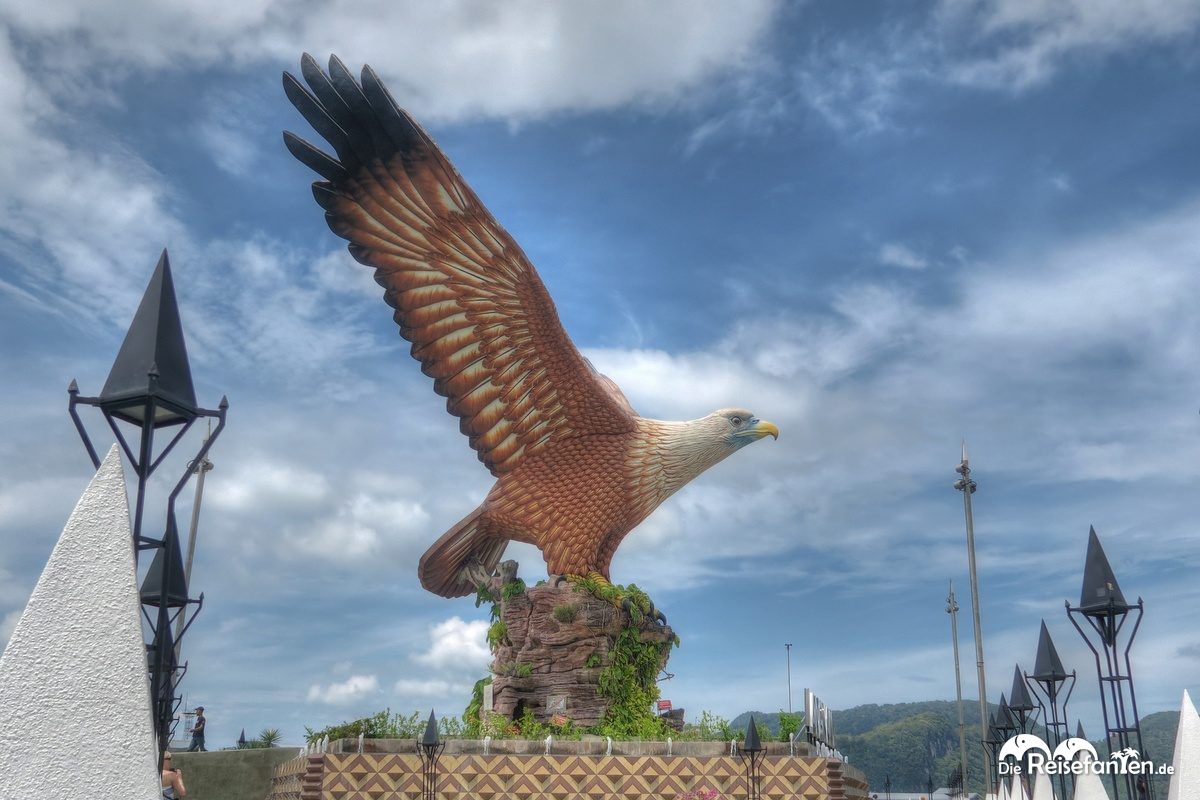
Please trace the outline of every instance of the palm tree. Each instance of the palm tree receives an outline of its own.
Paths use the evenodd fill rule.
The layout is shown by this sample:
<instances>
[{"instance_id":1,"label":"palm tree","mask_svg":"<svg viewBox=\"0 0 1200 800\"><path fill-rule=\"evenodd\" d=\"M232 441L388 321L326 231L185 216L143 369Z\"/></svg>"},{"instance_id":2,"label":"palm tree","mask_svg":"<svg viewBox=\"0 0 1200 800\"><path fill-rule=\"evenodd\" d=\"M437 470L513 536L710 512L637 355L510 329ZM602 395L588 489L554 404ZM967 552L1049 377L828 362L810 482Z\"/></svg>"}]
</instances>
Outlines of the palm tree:
<instances>
[{"instance_id":1,"label":"palm tree","mask_svg":"<svg viewBox=\"0 0 1200 800\"><path fill-rule=\"evenodd\" d=\"M258 740L265 747L276 747L281 739L281 734L279 730L274 728L264 728L259 735Z\"/></svg>"}]
</instances>

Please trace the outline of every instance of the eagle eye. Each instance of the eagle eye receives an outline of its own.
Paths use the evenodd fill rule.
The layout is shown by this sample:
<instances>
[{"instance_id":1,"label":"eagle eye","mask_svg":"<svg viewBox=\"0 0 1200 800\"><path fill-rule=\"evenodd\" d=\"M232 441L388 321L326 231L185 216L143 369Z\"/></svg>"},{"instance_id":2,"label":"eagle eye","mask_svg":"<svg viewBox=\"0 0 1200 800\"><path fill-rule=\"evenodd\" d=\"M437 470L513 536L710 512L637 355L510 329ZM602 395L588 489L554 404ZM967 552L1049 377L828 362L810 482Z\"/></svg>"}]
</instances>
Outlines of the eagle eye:
<instances>
[{"instance_id":1,"label":"eagle eye","mask_svg":"<svg viewBox=\"0 0 1200 800\"><path fill-rule=\"evenodd\" d=\"M740 416L734 416L730 418L731 425L738 426L742 425L742 420Z\"/></svg>"}]
</instances>

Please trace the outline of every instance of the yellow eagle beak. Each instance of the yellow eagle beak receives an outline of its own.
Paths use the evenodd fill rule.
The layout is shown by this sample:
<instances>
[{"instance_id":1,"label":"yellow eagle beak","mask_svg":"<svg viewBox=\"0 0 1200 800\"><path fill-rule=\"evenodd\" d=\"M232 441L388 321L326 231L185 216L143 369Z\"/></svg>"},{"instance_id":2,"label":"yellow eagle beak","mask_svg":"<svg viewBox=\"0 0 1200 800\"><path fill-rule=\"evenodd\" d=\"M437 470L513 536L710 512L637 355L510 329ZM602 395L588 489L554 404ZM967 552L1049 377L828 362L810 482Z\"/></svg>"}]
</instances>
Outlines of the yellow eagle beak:
<instances>
[{"instance_id":1,"label":"yellow eagle beak","mask_svg":"<svg viewBox=\"0 0 1200 800\"><path fill-rule=\"evenodd\" d=\"M776 425L768 421L759 421L751 427L745 432L749 435L753 435L755 439L762 439L768 434L777 440L780 432Z\"/></svg>"}]
</instances>

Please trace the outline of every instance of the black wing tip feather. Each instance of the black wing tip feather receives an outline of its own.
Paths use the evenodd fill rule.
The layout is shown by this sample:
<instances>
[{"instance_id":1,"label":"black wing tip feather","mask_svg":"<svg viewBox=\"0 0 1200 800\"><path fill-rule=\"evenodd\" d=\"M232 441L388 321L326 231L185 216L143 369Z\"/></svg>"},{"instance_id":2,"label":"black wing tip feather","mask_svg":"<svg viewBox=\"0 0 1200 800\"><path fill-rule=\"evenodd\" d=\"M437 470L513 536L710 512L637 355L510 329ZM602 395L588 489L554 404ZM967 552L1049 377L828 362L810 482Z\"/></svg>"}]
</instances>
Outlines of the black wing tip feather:
<instances>
[{"instance_id":1,"label":"black wing tip feather","mask_svg":"<svg viewBox=\"0 0 1200 800\"><path fill-rule=\"evenodd\" d=\"M301 74L308 86L290 72L284 71L282 77L283 87L287 98L319 135L327 141L337 155L335 159L295 134L284 132L285 144L294 157L335 185L346 179L358 166L377 158L385 160L399 152L407 161L420 161L437 149L428 135L412 117L399 106L384 83L370 65L363 65L360 78L356 78L336 54L330 54L327 74L309 53L303 53L300 60ZM328 208L318 195L317 202Z\"/></svg>"},{"instance_id":2,"label":"black wing tip feather","mask_svg":"<svg viewBox=\"0 0 1200 800\"><path fill-rule=\"evenodd\" d=\"M340 192L336 191L331 183L327 182L314 182L311 188L315 200L325 211L330 211L337 199L343 196Z\"/></svg>"},{"instance_id":3,"label":"black wing tip feather","mask_svg":"<svg viewBox=\"0 0 1200 800\"><path fill-rule=\"evenodd\" d=\"M329 181L335 183L345 179L348 174L342 164L296 134L285 130L282 135L286 147L294 157Z\"/></svg>"}]
</instances>

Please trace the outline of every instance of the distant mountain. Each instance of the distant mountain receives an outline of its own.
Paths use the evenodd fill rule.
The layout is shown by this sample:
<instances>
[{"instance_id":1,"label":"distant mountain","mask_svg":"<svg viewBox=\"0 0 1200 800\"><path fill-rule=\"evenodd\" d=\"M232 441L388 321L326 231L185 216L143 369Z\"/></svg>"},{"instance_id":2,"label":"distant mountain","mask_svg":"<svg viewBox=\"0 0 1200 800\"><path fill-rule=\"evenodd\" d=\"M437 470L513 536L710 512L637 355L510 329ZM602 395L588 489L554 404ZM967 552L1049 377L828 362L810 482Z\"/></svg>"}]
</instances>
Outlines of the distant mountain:
<instances>
[{"instance_id":1,"label":"distant mountain","mask_svg":"<svg viewBox=\"0 0 1200 800\"><path fill-rule=\"evenodd\" d=\"M880 705L872 704L834 711L833 715L838 747L854 765L866 773L874 791L880 790L889 775L894 792L924 792L931 778L936 788L945 786L951 773L959 762L958 721L956 703L952 701L927 701L912 703ZM1146 753L1157 764L1171 762L1178 719L1177 712L1161 712L1142 718L1143 743ZM977 701L963 699L968 751L968 777L972 791L982 792L983 750L978 744L979 706ZM754 711L741 714L730 723L734 729L745 729L752 712L760 731L767 729L772 737L778 735L779 714ZM1166 797L1166 780L1156 783L1156 796ZM1101 739L1093 742L1101 753L1106 752ZM989 706L989 714L997 709ZM972 747L972 733L976 742Z\"/></svg>"}]
</instances>

